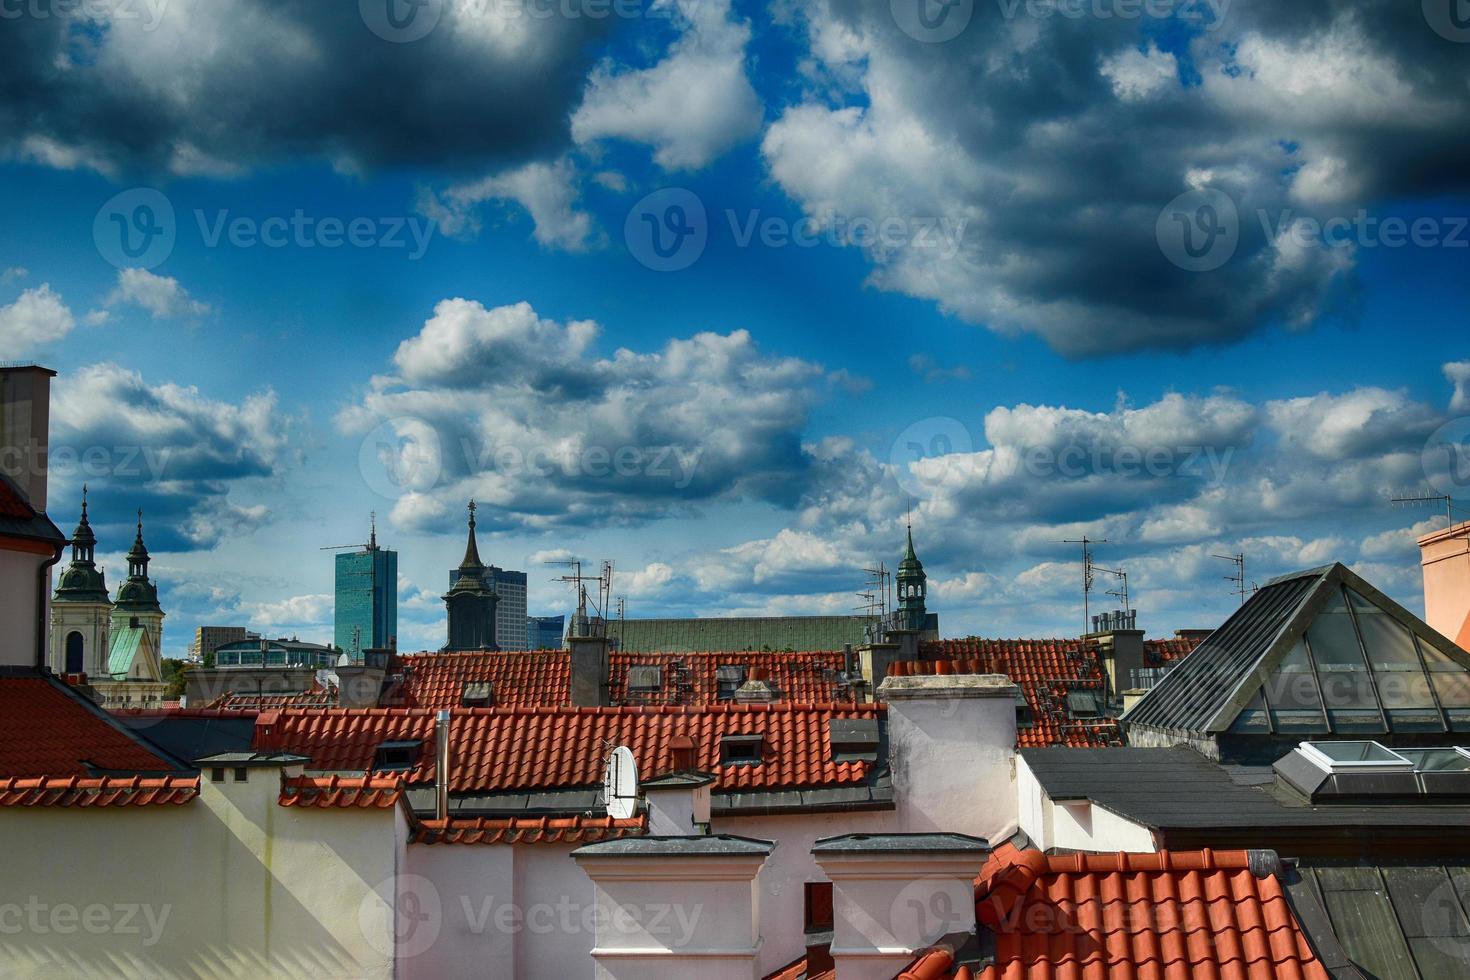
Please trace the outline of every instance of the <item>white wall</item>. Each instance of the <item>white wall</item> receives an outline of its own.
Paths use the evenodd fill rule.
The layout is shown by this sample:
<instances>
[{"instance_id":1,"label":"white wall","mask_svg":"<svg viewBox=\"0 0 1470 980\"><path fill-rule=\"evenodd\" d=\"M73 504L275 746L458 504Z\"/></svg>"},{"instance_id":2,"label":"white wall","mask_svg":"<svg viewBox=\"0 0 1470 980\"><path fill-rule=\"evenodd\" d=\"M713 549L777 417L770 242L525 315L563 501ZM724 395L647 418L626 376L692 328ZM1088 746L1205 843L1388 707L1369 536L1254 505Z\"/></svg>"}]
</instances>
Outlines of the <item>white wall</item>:
<instances>
[{"instance_id":1,"label":"white wall","mask_svg":"<svg viewBox=\"0 0 1470 980\"><path fill-rule=\"evenodd\" d=\"M1157 840L1149 828L1088 802L1055 802L1047 795L1022 757L1017 756L1017 764L1020 828L1040 850L1153 853L1158 850Z\"/></svg>"},{"instance_id":2,"label":"white wall","mask_svg":"<svg viewBox=\"0 0 1470 980\"><path fill-rule=\"evenodd\" d=\"M0 807L0 835L7 843L0 902L0 976L48 978L79 976L150 978L180 976L243 977L391 977L393 942L387 917L374 917L371 889L393 880L402 817L392 810L321 810L276 806L277 770L254 769L249 784L219 788L206 781L200 798L181 806L85 808L47 807Z\"/></svg>"},{"instance_id":3,"label":"white wall","mask_svg":"<svg viewBox=\"0 0 1470 980\"><path fill-rule=\"evenodd\" d=\"M37 571L46 558L37 555L0 549L0 624L4 624L0 632L0 665L23 666L34 666L36 662L37 642L37 609L36 605ZM46 594L49 603L49 578Z\"/></svg>"}]
</instances>

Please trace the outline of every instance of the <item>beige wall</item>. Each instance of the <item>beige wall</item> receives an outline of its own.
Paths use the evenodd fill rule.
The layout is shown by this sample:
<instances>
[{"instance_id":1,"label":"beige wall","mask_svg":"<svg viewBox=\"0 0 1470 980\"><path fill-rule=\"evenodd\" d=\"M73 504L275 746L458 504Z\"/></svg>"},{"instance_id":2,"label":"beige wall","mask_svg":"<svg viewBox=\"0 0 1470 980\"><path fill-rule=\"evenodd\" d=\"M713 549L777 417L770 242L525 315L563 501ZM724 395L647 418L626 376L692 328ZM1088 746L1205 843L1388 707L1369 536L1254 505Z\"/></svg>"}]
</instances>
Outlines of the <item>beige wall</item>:
<instances>
[{"instance_id":1,"label":"beige wall","mask_svg":"<svg viewBox=\"0 0 1470 980\"><path fill-rule=\"evenodd\" d=\"M38 570L47 558L23 552L0 550L0 625L0 665L17 666L35 666L37 651L37 618L36 595Z\"/></svg>"},{"instance_id":2,"label":"beige wall","mask_svg":"<svg viewBox=\"0 0 1470 980\"><path fill-rule=\"evenodd\" d=\"M215 785L206 777L200 798L186 805L106 808L0 807L0 838L7 842L0 905L0 975L8 978L107 977L391 977L394 947L389 922L370 893L393 875L405 825L397 810L321 810L278 806L279 770L251 769L248 783Z\"/></svg>"},{"instance_id":3,"label":"beige wall","mask_svg":"<svg viewBox=\"0 0 1470 980\"><path fill-rule=\"evenodd\" d=\"M1464 647L1470 642L1470 521L1419 539L1423 572L1426 611L1425 620L1431 627Z\"/></svg>"}]
</instances>

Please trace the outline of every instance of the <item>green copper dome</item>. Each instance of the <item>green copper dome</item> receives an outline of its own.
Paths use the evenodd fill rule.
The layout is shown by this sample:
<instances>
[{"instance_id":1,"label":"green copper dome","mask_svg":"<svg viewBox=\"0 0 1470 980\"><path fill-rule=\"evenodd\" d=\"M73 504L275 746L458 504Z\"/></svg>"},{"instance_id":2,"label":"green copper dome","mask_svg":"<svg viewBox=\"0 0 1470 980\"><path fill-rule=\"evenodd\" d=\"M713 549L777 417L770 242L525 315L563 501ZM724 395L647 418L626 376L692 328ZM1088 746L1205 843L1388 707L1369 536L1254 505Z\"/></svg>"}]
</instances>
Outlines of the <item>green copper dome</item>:
<instances>
[{"instance_id":1,"label":"green copper dome","mask_svg":"<svg viewBox=\"0 0 1470 980\"><path fill-rule=\"evenodd\" d=\"M96 537L89 524L86 489L84 485L80 520L72 536L72 560L60 575L52 601L106 603L110 601L103 574L96 566L94 560Z\"/></svg>"},{"instance_id":2,"label":"green copper dome","mask_svg":"<svg viewBox=\"0 0 1470 980\"><path fill-rule=\"evenodd\" d=\"M146 612L161 613L156 585L148 579L148 566L150 558L142 537L142 514L139 510L136 538L128 554L129 578L120 586L115 607L116 611L128 613Z\"/></svg>"}]
</instances>

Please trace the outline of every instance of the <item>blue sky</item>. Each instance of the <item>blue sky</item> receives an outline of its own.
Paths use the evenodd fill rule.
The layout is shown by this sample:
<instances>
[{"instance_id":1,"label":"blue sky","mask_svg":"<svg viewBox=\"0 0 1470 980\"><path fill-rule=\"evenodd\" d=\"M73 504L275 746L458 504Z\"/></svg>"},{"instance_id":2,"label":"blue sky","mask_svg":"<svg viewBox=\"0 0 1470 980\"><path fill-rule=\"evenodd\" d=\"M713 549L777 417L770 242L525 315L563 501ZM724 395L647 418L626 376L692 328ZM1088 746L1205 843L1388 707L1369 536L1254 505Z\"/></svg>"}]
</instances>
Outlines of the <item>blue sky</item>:
<instances>
[{"instance_id":1,"label":"blue sky","mask_svg":"<svg viewBox=\"0 0 1470 980\"><path fill-rule=\"evenodd\" d=\"M326 641L331 634L331 554L317 548L363 539L370 510L400 557L402 647L436 648L445 629L437 591L462 551L464 500L482 500L482 555L530 573L532 613L566 611L571 598L542 561L565 554L616 560L630 615L837 612L854 606L866 563L897 560L908 513L947 635L1067 635L1081 617L1074 537L1107 537L1098 560L1127 568L1142 623L1154 634L1218 623L1232 603L1216 553L1246 552L1252 579L1340 559L1416 609L1421 603L1414 541L1436 512L1390 508L1394 493L1459 491L1443 462L1470 407L1465 330L1470 44L1423 11L1386 3L1214 4L1219 17L1108 17L1109 5L957 4L949 39L925 36L902 3L646 1L611 19L493 15L516 6L433 0L429 33L402 43L375 35L376 7L175 2L153 22L105 12L90 22L27 15L0 39L11 102L0 107L0 354L57 368L56 444L102 455L94 466L58 466L52 517L69 529L84 478L115 585L133 509L144 506L174 655L207 622ZM644 230L693 200L705 215L700 251L663 268ZM124 256L113 224L165 201L165 253ZM1191 269L1174 235L1224 200L1227 245ZM277 248L249 236L299 212L313 230ZM359 223L362 245L325 246L322 219ZM539 474L496 453L562 459L560 471ZM1379 239L1391 218L1419 235L1392 248ZM621 449L632 455L627 474L596 460ZM687 472L663 473L659 458L698 460Z\"/></svg>"}]
</instances>

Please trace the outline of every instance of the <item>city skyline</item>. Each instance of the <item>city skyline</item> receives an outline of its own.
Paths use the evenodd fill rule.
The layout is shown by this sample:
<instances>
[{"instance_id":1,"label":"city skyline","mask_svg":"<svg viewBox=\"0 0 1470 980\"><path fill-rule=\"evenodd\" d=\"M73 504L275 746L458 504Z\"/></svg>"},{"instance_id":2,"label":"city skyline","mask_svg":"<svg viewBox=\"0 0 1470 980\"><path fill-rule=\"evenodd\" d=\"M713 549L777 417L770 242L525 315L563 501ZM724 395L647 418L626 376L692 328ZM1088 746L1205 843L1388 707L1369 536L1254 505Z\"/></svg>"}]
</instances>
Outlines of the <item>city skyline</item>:
<instances>
[{"instance_id":1,"label":"city skyline","mask_svg":"<svg viewBox=\"0 0 1470 980\"><path fill-rule=\"evenodd\" d=\"M1218 624L1238 602L1215 555L1245 554L1253 580L1342 558L1411 607L1422 605L1413 538L1443 521L1441 509L1392 507L1394 495L1463 494L1470 360L1463 342L1466 106L1448 99L1464 48L1414 4L1221 5L1206 17L1041 18L1027 5L972 5L957 45L895 21L888 2L788 5L679 1L638 5L639 17L540 20L540 46L520 46L524 23L496 34L453 1L423 38L382 37L352 9L304 15L289 28L302 45L279 44L235 2L111 26L92 57L76 50L62 19L22 18L6 40L26 46L7 69L32 100L8 108L0 251L0 333L7 354L56 368L54 485L61 502L93 486L102 564L120 570L136 503L148 510L169 656L182 656L196 625L240 620L265 633L331 636L333 571L315 549L357 536L363 514L378 509L400 552L400 647L433 650L443 640L443 557L456 554L456 509L471 495L484 501L486 561L527 571L530 610L567 614L574 600L543 561L615 559L631 616L849 613L867 565L894 558L909 513L930 575L930 604L953 634L1075 635L1082 620L1078 537L1100 539L1098 561L1128 571L1142 626L1154 633ZM234 92L318 91L323 76L351 80L346 104L295 96L282 132L216 113ZM149 135L137 141L78 109L93 104L55 64L87 68ZM492 105L427 97L422 79L450 64L505 94ZM239 61L149 62L150 44L235 36ZM138 95L158 85L178 95L168 114ZM990 116L942 93L986 92ZM653 123L626 108L641 99L661 107ZM384 99L378 72L388 71L403 99Z\"/></svg>"}]
</instances>

